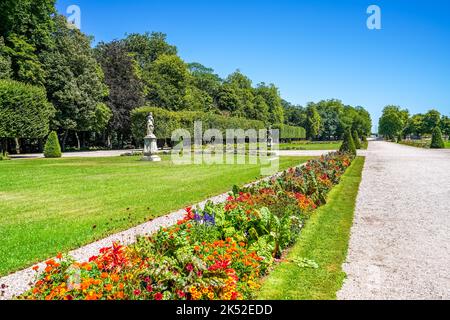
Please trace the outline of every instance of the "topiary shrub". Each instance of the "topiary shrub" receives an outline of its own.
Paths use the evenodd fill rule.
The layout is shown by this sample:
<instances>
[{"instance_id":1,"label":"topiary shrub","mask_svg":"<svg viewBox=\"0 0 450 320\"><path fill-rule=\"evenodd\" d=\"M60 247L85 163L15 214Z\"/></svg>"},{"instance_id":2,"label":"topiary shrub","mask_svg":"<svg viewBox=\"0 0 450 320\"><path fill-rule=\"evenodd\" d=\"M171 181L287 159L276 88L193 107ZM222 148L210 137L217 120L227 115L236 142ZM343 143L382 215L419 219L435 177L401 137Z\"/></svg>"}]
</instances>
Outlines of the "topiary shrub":
<instances>
[{"instance_id":1,"label":"topiary shrub","mask_svg":"<svg viewBox=\"0 0 450 320\"><path fill-rule=\"evenodd\" d=\"M445 144L443 140L442 135L441 129L438 126L433 130L432 135L432 140L430 148L435 149L441 149L445 148Z\"/></svg>"},{"instance_id":2,"label":"topiary shrub","mask_svg":"<svg viewBox=\"0 0 450 320\"><path fill-rule=\"evenodd\" d=\"M59 142L57 134L53 131L49 135L46 143L44 149L44 154L45 158L59 158L62 156L61 152L61 148Z\"/></svg>"},{"instance_id":3,"label":"topiary shrub","mask_svg":"<svg viewBox=\"0 0 450 320\"><path fill-rule=\"evenodd\" d=\"M343 141L342 145L340 149L341 152L347 152L356 155L356 149L355 145L350 129L347 129L345 132Z\"/></svg>"},{"instance_id":4,"label":"topiary shrub","mask_svg":"<svg viewBox=\"0 0 450 320\"><path fill-rule=\"evenodd\" d=\"M359 138L358 132L355 130L354 132L353 130L353 135L352 137L354 141L355 147L357 149L361 149L362 145L361 147L361 142Z\"/></svg>"}]
</instances>

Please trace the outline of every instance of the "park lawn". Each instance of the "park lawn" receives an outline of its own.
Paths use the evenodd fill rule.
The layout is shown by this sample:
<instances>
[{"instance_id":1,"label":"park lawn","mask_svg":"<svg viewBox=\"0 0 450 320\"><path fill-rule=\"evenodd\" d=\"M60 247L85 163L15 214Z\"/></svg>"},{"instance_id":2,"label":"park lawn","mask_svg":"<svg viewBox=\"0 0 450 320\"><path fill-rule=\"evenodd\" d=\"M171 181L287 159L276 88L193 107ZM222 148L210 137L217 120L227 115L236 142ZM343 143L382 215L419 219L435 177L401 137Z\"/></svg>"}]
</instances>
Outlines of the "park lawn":
<instances>
[{"instance_id":1,"label":"park lawn","mask_svg":"<svg viewBox=\"0 0 450 320\"><path fill-rule=\"evenodd\" d=\"M260 177L260 165L175 165L171 163L169 156L164 156L161 163L142 162L139 157L43 159L6 161L0 163L0 276L13 272L53 256L59 252L65 252L173 211L199 202L209 197L226 192L235 184L240 185L253 181ZM280 170L299 165L312 157L282 157L280 161Z\"/></svg>"},{"instance_id":2,"label":"park lawn","mask_svg":"<svg viewBox=\"0 0 450 320\"><path fill-rule=\"evenodd\" d=\"M338 150L341 146L342 142L340 141L322 142L312 142L300 141L302 142L284 143L280 143L279 145L279 149L282 150Z\"/></svg>"},{"instance_id":3,"label":"park lawn","mask_svg":"<svg viewBox=\"0 0 450 320\"><path fill-rule=\"evenodd\" d=\"M448 149L450 149L450 141L445 141L445 147Z\"/></svg>"},{"instance_id":4,"label":"park lawn","mask_svg":"<svg viewBox=\"0 0 450 320\"><path fill-rule=\"evenodd\" d=\"M341 183L330 192L327 204L316 211L307 223L297 243L289 252L283 262L276 266L274 271L264 280L263 285L258 295L258 299L265 300L334 300L338 291L342 286L345 274L342 270L342 265L346 259L351 229L353 222L355 204L364 164L365 158L358 157L343 177ZM299 267L295 262L302 261L299 259L306 259L314 261L320 266L316 269Z\"/></svg>"}]
</instances>

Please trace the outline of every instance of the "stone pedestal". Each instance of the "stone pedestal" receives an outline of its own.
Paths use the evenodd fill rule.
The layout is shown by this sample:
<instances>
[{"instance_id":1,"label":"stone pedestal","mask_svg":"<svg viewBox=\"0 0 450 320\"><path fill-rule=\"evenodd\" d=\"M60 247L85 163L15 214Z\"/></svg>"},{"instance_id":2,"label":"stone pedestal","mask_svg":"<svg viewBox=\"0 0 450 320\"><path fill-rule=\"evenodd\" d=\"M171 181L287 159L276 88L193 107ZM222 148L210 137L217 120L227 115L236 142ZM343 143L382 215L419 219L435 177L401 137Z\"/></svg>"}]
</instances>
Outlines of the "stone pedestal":
<instances>
[{"instance_id":1,"label":"stone pedestal","mask_svg":"<svg viewBox=\"0 0 450 320\"><path fill-rule=\"evenodd\" d=\"M147 135L144 139L144 157L141 159L144 161L150 161L157 162L161 161L161 159L157 154L158 149L157 146L157 139L155 135L153 134L149 134L151 135Z\"/></svg>"}]
</instances>

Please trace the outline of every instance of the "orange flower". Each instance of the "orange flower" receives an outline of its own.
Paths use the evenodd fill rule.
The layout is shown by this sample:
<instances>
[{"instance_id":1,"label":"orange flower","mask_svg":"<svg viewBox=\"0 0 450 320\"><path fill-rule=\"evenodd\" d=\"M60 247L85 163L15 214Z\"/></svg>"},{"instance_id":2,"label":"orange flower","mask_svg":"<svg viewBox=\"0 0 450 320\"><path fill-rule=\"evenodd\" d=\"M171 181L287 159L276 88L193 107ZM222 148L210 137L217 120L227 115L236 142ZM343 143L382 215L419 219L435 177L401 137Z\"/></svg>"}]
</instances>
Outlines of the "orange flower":
<instances>
[{"instance_id":1,"label":"orange flower","mask_svg":"<svg viewBox=\"0 0 450 320\"><path fill-rule=\"evenodd\" d=\"M38 271L39 267L40 266L35 265L37 266L35 266L32 268L34 271Z\"/></svg>"},{"instance_id":2,"label":"orange flower","mask_svg":"<svg viewBox=\"0 0 450 320\"><path fill-rule=\"evenodd\" d=\"M114 273L111 277L111 280L114 282L118 282L119 280L119 276L115 274Z\"/></svg>"},{"instance_id":3,"label":"orange flower","mask_svg":"<svg viewBox=\"0 0 450 320\"><path fill-rule=\"evenodd\" d=\"M62 260L63 256L62 257L62 253L58 253L56 257L58 258L56 259Z\"/></svg>"},{"instance_id":4,"label":"orange flower","mask_svg":"<svg viewBox=\"0 0 450 320\"><path fill-rule=\"evenodd\" d=\"M112 291L113 286L111 285L113 284L108 284L105 286L105 290L109 292Z\"/></svg>"},{"instance_id":5,"label":"orange flower","mask_svg":"<svg viewBox=\"0 0 450 320\"><path fill-rule=\"evenodd\" d=\"M101 275L101 278L104 279L108 278L108 274L105 272L104 271Z\"/></svg>"}]
</instances>

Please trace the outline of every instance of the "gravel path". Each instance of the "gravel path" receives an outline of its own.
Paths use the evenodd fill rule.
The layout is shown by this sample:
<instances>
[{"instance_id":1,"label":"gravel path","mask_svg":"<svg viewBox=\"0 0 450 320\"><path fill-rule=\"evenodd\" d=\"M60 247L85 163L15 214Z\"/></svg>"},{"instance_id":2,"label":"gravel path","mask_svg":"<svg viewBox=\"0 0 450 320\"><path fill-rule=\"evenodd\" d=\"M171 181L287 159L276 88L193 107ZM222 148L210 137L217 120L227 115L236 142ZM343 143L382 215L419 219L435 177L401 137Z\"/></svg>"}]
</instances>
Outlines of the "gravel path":
<instances>
[{"instance_id":1,"label":"gravel path","mask_svg":"<svg viewBox=\"0 0 450 320\"><path fill-rule=\"evenodd\" d=\"M339 299L450 299L450 150L430 150L415 148L384 142L371 142L369 149L366 153L366 162L356 207L355 220L352 230L349 252L344 269L348 277L338 295Z\"/></svg>"}]
</instances>

